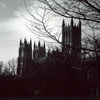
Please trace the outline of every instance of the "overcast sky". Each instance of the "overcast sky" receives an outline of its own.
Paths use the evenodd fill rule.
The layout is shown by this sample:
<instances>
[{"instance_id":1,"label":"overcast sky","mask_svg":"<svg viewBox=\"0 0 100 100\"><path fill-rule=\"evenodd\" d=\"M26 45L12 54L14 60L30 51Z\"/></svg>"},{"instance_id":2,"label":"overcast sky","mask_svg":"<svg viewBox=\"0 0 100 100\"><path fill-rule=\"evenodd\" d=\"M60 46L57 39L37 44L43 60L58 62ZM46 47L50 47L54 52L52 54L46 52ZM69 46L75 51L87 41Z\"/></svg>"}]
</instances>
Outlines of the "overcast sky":
<instances>
[{"instance_id":1,"label":"overcast sky","mask_svg":"<svg viewBox=\"0 0 100 100\"><path fill-rule=\"evenodd\" d=\"M17 58L18 57L18 53L19 45L20 37L23 41L25 37L29 40L31 37L32 41L34 38L34 40L36 39L34 35L33 34L28 32L26 29L25 25L26 21L22 16L21 14L22 10L20 9L22 9L21 4L23 4L23 0L0 0L0 61L2 61L6 62L11 59L13 58ZM28 2L31 0L27 0Z\"/></svg>"},{"instance_id":2,"label":"overcast sky","mask_svg":"<svg viewBox=\"0 0 100 100\"><path fill-rule=\"evenodd\" d=\"M9 60L13 58L17 58L18 56L18 52L20 39L22 39L23 42L25 38L29 41L31 39L33 44L34 41L38 42L39 41L34 34L29 32L28 30L27 32L27 29L25 25L27 22L23 16L22 17L21 12L24 16L28 16L27 15L23 10L22 6L24 6L24 0L0 0L0 61L3 61L5 63ZM55 25L60 26L62 25L62 22L63 18L53 18L55 19L49 22L55 26ZM36 2L33 2L36 0L26 0L27 5L28 5L32 4L37 5ZM69 23L69 19L65 22ZM33 3L31 3L32 1Z\"/></svg>"},{"instance_id":3,"label":"overcast sky","mask_svg":"<svg viewBox=\"0 0 100 100\"><path fill-rule=\"evenodd\" d=\"M4 63L13 58L17 58L18 57L18 53L19 45L20 37L23 41L26 36L26 38L29 42L29 39L32 39L32 41L36 41L36 40L38 41L36 37L32 33L28 32L25 26L26 22L27 23L25 19L23 18L21 14L23 10L22 9L21 5L25 5L24 4L23 0L0 0L0 61L4 61ZM28 4L29 3L31 2L29 1L33 1L34 3L34 0L26 0Z\"/></svg>"}]
</instances>

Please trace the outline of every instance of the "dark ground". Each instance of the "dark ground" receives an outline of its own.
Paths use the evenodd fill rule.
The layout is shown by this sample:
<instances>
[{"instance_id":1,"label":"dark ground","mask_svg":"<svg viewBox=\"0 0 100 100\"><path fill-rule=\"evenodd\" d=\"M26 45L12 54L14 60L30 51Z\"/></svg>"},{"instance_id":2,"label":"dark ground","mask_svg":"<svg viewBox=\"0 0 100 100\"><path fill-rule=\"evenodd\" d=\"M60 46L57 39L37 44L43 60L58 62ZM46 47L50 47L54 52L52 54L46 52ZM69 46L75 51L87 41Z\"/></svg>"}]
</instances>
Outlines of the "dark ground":
<instances>
[{"instance_id":1,"label":"dark ground","mask_svg":"<svg viewBox=\"0 0 100 100\"><path fill-rule=\"evenodd\" d=\"M91 98L83 97L62 97L58 96L60 97L56 96L58 97L18 97L14 98L16 97L8 98L0 98L0 100L100 100L100 97L99 99L95 98Z\"/></svg>"}]
</instances>

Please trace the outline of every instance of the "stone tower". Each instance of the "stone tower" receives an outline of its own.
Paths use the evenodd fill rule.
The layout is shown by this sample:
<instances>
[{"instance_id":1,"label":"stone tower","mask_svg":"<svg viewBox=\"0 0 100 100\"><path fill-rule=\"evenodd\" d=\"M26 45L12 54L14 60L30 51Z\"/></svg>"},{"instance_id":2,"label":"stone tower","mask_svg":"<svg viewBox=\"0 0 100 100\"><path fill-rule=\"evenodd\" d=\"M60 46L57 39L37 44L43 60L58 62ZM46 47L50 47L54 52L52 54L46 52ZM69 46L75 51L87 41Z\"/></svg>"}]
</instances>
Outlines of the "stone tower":
<instances>
[{"instance_id":1,"label":"stone tower","mask_svg":"<svg viewBox=\"0 0 100 100\"><path fill-rule=\"evenodd\" d=\"M63 19L62 26L62 51L65 55L67 53L71 55L72 56L77 56L79 59L81 56L81 48L80 50L81 46L81 22L79 19L79 23L76 25L75 23L74 25L73 18L71 18L71 22L70 25L66 25L64 20Z\"/></svg>"},{"instance_id":2,"label":"stone tower","mask_svg":"<svg viewBox=\"0 0 100 100\"><path fill-rule=\"evenodd\" d=\"M24 75L25 76L29 75L30 74L32 59L32 43L30 39L30 44L29 42L28 44L26 39L24 39L24 43L22 43L21 39L20 41L19 54L18 60L18 64L17 75L20 76Z\"/></svg>"},{"instance_id":3,"label":"stone tower","mask_svg":"<svg viewBox=\"0 0 100 100\"><path fill-rule=\"evenodd\" d=\"M33 58L39 58L47 56L45 54L45 42L43 46L42 47L39 40L38 45L38 47L35 43L34 41L34 49L33 54Z\"/></svg>"}]
</instances>

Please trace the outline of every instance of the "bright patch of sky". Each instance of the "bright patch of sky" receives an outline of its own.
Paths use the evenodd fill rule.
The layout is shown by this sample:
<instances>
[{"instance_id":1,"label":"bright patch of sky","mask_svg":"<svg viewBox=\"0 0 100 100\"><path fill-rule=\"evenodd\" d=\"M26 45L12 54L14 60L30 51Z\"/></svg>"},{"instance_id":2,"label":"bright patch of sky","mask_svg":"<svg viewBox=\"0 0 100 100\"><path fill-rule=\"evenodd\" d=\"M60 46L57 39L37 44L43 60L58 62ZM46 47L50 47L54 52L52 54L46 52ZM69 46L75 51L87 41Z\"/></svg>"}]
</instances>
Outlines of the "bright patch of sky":
<instances>
[{"instance_id":1,"label":"bright patch of sky","mask_svg":"<svg viewBox=\"0 0 100 100\"><path fill-rule=\"evenodd\" d=\"M22 17L21 12L25 17L29 17L25 11L24 11L22 7L24 4L24 0L0 0L0 61L2 61L6 62L11 59L13 58L17 58L18 56L18 52L20 39L22 39L23 42L25 38L29 41L31 38L33 44L35 40L37 42L39 41L36 36L32 33L28 31L27 30L26 26L25 25L27 22L23 16ZM62 20L64 19L60 18L53 18L55 19L51 21L50 24L56 26L61 26L62 24ZM35 3L34 0L26 0L27 5L28 4L32 4L36 5L36 1ZM69 23L69 20L66 21ZM34 3L31 3L32 2Z\"/></svg>"},{"instance_id":2,"label":"bright patch of sky","mask_svg":"<svg viewBox=\"0 0 100 100\"><path fill-rule=\"evenodd\" d=\"M25 26L26 20L22 17L21 13L22 9L21 4L24 5L24 4L23 0L0 0L0 61L2 61L6 62L11 59L13 58L17 58L18 56L19 43L20 39L24 40L25 36L28 41L31 39L34 41L37 41L37 38L31 33L27 31ZM31 0L28 0L28 2L29 4Z\"/></svg>"}]
</instances>

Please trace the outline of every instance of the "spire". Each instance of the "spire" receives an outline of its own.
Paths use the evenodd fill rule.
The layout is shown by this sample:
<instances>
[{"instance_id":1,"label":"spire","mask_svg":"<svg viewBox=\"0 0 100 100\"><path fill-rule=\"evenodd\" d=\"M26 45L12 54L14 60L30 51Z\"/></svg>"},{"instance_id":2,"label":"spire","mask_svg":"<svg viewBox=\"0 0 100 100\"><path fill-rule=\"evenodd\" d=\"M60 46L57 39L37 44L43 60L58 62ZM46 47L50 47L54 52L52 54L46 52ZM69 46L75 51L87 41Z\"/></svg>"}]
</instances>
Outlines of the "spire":
<instances>
[{"instance_id":1,"label":"spire","mask_svg":"<svg viewBox=\"0 0 100 100\"><path fill-rule=\"evenodd\" d=\"M79 28L81 28L81 20L79 18Z\"/></svg>"},{"instance_id":2,"label":"spire","mask_svg":"<svg viewBox=\"0 0 100 100\"><path fill-rule=\"evenodd\" d=\"M35 58L35 41L34 43L34 47L33 50L34 48L33 53L33 58Z\"/></svg>"},{"instance_id":3,"label":"spire","mask_svg":"<svg viewBox=\"0 0 100 100\"><path fill-rule=\"evenodd\" d=\"M73 26L73 18L71 18L71 26Z\"/></svg>"},{"instance_id":4,"label":"spire","mask_svg":"<svg viewBox=\"0 0 100 100\"><path fill-rule=\"evenodd\" d=\"M25 37L24 41L25 47L27 43L26 38Z\"/></svg>"},{"instance_id":5,"label":"spire","mask_svg":"<svg viewBox=\"0 0 100 100\"><path fill-rule=\"evenodd\" d=\"M65 25L65 22L63 18L62 26L63 25Z\"/></svg>"},{"instance_id":6,"label":"spire","mask_svg":"<svg viewBox=\"0 0 100 100\"><path fill-rule=\"evenodd\" d=\"M38 47L40 48L40 40L38 43Z\"/></svg>"},{"instance_id":7,"label":"spire","mask_svg":"<svg viewBox=\"0 0 100 100\"><path fill-rule=\"evenodd\" d=\"M20 47L22 43L22 42L21 38L20 41Z\"/></svg>"},{"instance_id":8,"label":"spire","mask_svg":"<svg viewBox=\"0 0 100 100\"><path fill-rule=\"evenodd\" d=\"M62 27L62 32L65 28L65 22L63 18Z\"/></svg>"},{"instance_id":9,"label":"spire","mask_svg":"<svg viewBox=\"0 0 100 100\"><path fill-rule=\"evenodd\" d=\"M62 27L62 44L66 44L65 43L65 30L66 32L65 27L65 23L63 18ZM64 45L62 45L62 51L64 51L64 47L65 49Z\"/></svg>"},{"instance_id":10,"label":"spire","mask_svg":"<svg viewBox=\"0 0 100 100\"><path fill-rule=\"evenodd\" d=\"M26 41L26 38L23 40Z\"/></svg>"},{"instance_id":11,"label":"spire","mask_svg":"<svg viewBox=\"0 0 100 100\"><path fill-rule=\"evenodd\" d=\"M57 53L58 51L58 46L56 49Z\"/></svg>"},{"instance_id":12,"label":"spire","mask_svg":"<svg viewBox=\"0 0 100 100\"><path fill-rule=\"evenodd\" d=\"M73 34L73 27L74 27L73 16L71 19L70 32L71 30L71 37Z\"/></svg>"},{"instance_id":13,"label":"spire","mask_svg":"<svg viewBox=\"0 0 100 100\"><path fill-rule=\"evenodd\" d=\"M24 42L27 42L25 37Z\"/></svg>"}]
</instances>

